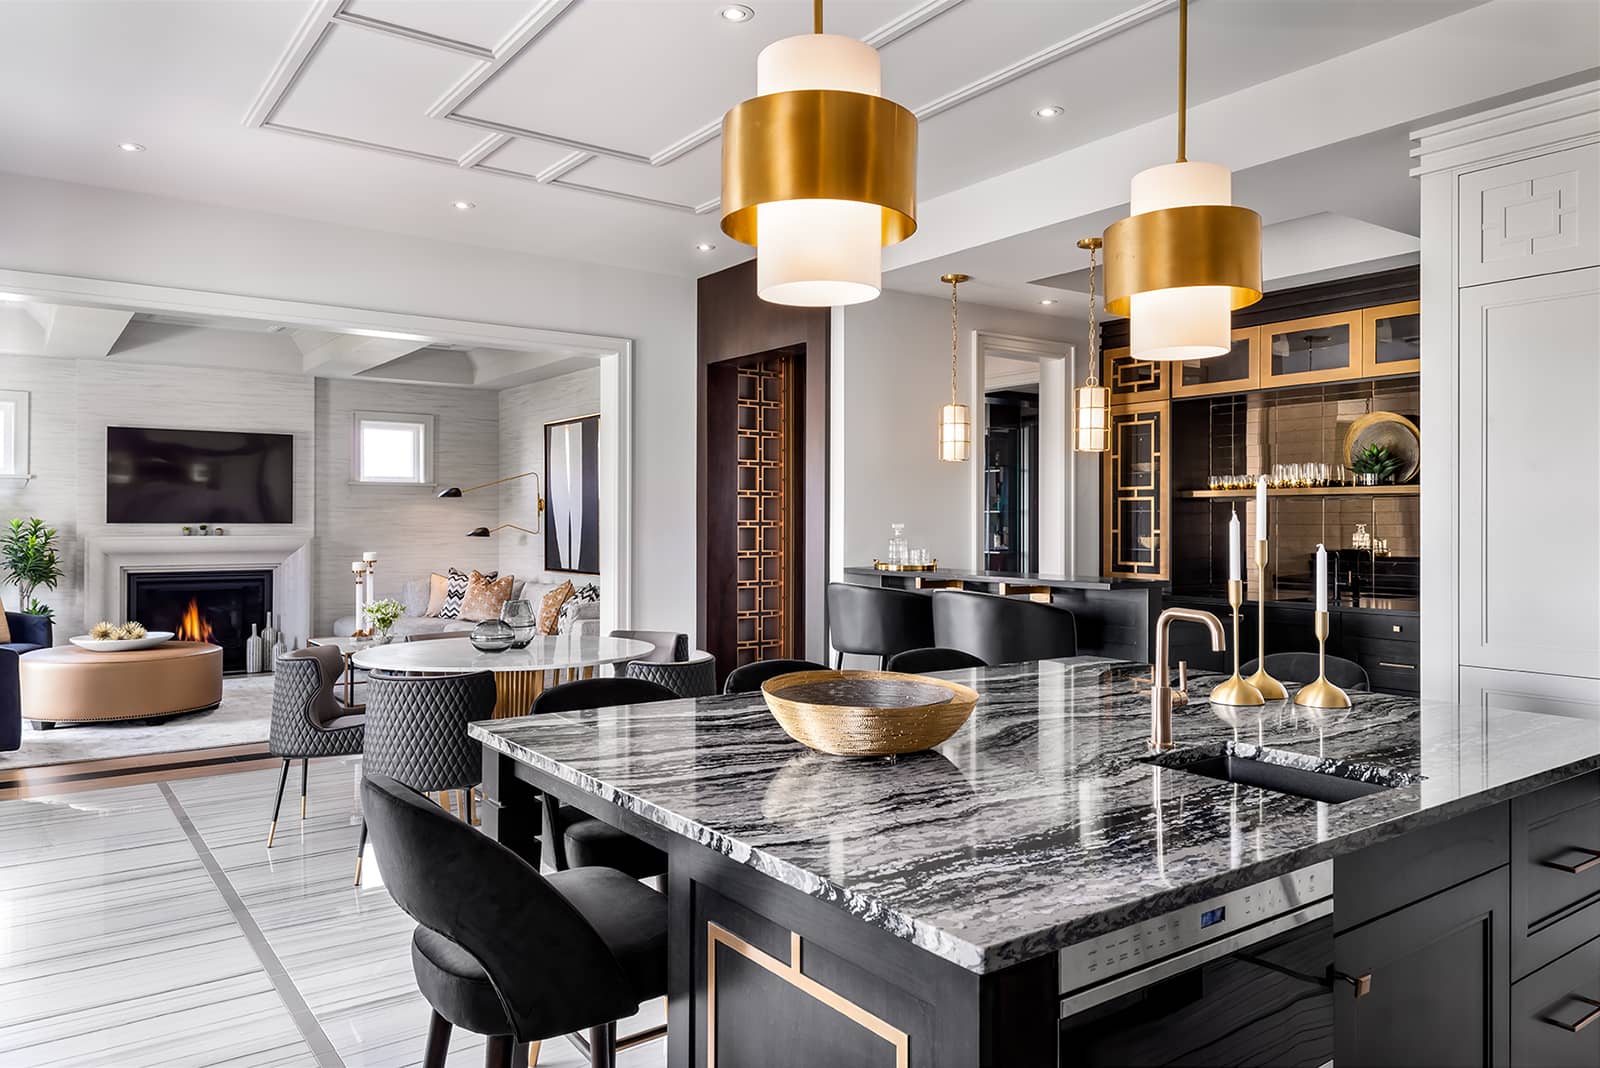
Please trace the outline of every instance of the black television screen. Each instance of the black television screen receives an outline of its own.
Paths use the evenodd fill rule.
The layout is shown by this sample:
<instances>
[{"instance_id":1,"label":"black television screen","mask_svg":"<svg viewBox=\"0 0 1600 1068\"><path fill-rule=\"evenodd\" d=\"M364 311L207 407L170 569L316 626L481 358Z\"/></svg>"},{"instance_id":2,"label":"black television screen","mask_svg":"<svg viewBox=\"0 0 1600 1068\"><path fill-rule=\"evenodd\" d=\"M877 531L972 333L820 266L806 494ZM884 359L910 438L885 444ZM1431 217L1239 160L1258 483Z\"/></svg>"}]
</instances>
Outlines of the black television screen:
<instances>
[{"instance_id":1,"label":"black television screen","mask_svg":"<svg viewBox=\"0 0 1600 1068\"><path fill-rule=\"evenodd\" d=\"M293 522L293 435L281 434L122 427L107 427L107 523L246 524L287 524Z\"/></svg>"}]
</instances>

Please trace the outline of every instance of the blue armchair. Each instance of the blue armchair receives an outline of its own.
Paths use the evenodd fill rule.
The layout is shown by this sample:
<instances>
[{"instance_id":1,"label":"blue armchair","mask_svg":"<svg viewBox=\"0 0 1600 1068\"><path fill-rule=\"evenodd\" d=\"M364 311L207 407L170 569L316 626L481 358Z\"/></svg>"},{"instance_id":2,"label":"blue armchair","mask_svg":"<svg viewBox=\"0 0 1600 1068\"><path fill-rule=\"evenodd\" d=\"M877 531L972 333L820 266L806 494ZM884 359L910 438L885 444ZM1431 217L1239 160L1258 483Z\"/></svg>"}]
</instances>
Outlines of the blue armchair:
<instances>
[{"instance_id":1,"label":"blue armchair","mask_svg":"<svg viewBox=\"0 0 1600 1068\"><path fill-rule=\"evenodd\" d=\"M40 648L50 647L53 643L53 629L51 619L46 616L6 611L5 616L10 634L10 642L0 644L0 649L11 650L19 655Z\"/></svg>"}]
</instances>

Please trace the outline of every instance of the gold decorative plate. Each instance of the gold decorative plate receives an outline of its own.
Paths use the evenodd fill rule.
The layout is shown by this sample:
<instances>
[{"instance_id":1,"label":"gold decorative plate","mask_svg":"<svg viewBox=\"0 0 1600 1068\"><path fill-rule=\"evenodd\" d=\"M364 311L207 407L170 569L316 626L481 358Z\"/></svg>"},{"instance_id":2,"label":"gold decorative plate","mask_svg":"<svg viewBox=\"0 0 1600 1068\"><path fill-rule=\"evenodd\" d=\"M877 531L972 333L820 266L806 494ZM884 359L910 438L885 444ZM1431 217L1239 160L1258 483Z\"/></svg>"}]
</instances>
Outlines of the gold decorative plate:
<instances>
[{"instance_id":1,"label":"gold decorative plate","mask_svg":"<svg viewBox=\"0 0 1600 1068\"><path fill-rule=\"evenodd\" d=\"M1346 465L1351 464L1357 451L1371 444L1379 444L1388 448L1392 454L1401 459L1402 465L1396 476L1396 482L1402 484L1413 481L1420 471L1420 432L1415 424L1405 416L1395 412L1375 411L1357 418L1351 425L1345 436L1343 450Z\"/></svg>"},{"instance_id":2,"label":"gold decorative plate","mask_svg":"<svg viewBox=\"0 0 1600 1068\"><path fill-rule=\"evenodd\" d=\"M976 691L948 680L893 672L815 670L785 674L769 680L761 687L766 702L776 721L792 738L812 749L837 756L858 757L890 756L927 750L947 740L967 721L979 697Z\"/></svg>"}]
</instances>

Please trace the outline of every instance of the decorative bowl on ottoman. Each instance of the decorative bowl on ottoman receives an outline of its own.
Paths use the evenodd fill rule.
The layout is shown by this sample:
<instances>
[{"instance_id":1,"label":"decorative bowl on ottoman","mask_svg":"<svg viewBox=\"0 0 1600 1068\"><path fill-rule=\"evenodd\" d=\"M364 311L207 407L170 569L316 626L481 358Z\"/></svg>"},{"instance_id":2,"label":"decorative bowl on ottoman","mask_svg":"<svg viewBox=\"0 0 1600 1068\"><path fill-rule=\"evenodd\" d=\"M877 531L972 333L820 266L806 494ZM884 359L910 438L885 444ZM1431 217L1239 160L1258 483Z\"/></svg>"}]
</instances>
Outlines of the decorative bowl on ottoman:
<instances>
[{"instance_id":1,"label":"decorative bowl on ottoman","mask_svg":"<svg viewBox=\"0 0 1600 1068\"><path fill-rule=\"evenodd\" d=\"M157 647L173 639L175 632L165 631L152 631L139 638L98 640L85 635L69 637L70 642L77 647L93 652L122 652Z\"/></svg>"},{"instance_id":2,"label":"decorative bowl on ottoman","mask_svg":"<svg viewBox=\"0 0 1600 1068\"><path fill-rule=\"evenodd\" d=\"M780 675L764 683L761 689L770 711L786 733L809 748L838 756L890 756L929 749L947 740L966 722L979 698L977 691L947 680L892 672L815 670Z\"/></svg>"}]
</instances>

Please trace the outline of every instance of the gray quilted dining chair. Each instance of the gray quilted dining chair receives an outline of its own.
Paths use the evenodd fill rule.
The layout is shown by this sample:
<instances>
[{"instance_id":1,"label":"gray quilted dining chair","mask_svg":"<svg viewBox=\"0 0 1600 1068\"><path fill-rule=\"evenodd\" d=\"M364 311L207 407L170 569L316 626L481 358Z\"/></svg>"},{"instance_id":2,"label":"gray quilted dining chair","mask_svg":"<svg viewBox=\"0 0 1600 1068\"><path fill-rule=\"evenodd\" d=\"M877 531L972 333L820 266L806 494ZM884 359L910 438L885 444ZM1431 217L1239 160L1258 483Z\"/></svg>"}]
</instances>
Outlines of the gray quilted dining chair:
<instances>
[{"instance_id":1,"label":"gray quilted dining chair","mask_svg":"<svg viewBox=\"0 0 1600 1068\"><path fill-rule=\"evenodd\" d=\"M362 753L365 717L362 704L345 705L339 698L337 685L345 669L344 656L334 647L309 647L284 653L276 662L273 683L268 752L282 761L267 842L269 850L274 841L278 816L291 762L299 759L301 766L301 819L305 819L307 807L307 761L312 758L354 755Z\"/></svg>"},{"instance_id":2,"label":"gray quilted dining chair","mask_svg":"<svg viewBox=\"0 0 1600 1068\"><path fill-rule=\"evenodd\" d=\"M421 793L461 790L466 794L460 815L471 822L471 790L481 781L481 747L467 734L468 723L492 718L496 700L496 686L491 672L422 676L404 676L375 672L368 683L366 736L363 766L364 776L387 776ZM363 817L354 883L361 884L361 857L367 840L367 825Z\"/></svg>"}]
</instances>

